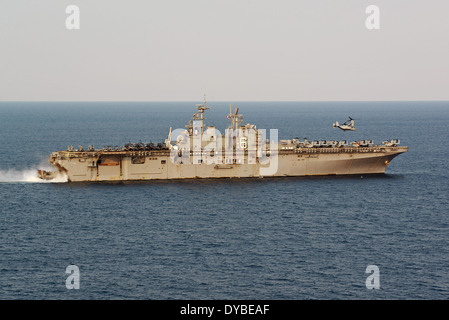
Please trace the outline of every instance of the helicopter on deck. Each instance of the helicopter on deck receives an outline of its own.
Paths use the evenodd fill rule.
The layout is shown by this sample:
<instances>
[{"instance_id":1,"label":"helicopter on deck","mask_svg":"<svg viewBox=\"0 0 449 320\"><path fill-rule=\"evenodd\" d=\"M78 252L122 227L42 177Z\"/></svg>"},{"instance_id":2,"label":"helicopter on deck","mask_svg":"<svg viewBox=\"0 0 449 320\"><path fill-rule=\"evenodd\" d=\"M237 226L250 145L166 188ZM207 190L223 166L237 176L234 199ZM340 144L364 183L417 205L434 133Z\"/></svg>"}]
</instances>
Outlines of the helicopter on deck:
<instances>
[{"instance_id":1,"label":"helicopter on deck","mask_svg":"<svg viewBox=\"0 0 449 320\"><path fill-rule=\"evenodd\" d=\"M338 121L335 123L333 125L334 128L338 128L344 131L354 131L356 130L355 125L354 119L350 117L349 116L349 120L340 125Z\"/></svg>"}]
</instances>

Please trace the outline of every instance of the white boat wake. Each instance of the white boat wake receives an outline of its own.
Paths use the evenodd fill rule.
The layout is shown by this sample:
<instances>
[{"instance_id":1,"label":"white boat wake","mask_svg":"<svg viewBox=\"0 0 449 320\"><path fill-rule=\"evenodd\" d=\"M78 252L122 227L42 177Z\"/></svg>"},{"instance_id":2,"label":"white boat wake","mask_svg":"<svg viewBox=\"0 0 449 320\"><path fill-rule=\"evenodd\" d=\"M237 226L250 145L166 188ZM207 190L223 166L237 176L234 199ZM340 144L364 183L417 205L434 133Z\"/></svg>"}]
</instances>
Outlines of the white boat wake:
<instances>
[{"instance_id":1,"label":"white boat wake","mask_svg":"<svg viewBox=\"0 0 449 320\"><path fill-rule=\"evenodd\" d=\"M37 168L33 169L15 170L17 169L0 170L0 183L63 183L68 181L67 176L64 174L57 173L59 174L53 179L49 180L44 180L39 178L37 172Z\"/></svg>"}]
</instances>

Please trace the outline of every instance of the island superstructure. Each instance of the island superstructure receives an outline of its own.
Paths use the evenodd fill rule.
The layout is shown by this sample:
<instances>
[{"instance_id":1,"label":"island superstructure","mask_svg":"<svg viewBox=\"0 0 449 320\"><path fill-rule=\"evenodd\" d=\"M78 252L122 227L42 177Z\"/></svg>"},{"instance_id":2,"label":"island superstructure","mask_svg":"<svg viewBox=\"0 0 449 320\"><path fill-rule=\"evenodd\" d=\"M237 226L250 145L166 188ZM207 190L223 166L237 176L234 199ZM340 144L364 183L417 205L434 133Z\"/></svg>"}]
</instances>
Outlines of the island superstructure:
<instances>
[{"instance_id":1,"label":"island superstructure","mask_svg":"<svg viewBox=\"0 0 449 320\"><path fill-rule=\"evenodd\" d=\"M226 134L222 134L213 126L205 126L204 112L209 109L204 99L204 103L196 105L197 111L185 128L173 130L170 128L168 137L163 143L129 143L121 147L96 149L92 146L76 149L69 145L68 150L52 152L48 162L55 167L55 171L38 170L38 176L43 179L50 180L59 175L66 175L69 182L121 181L165 179L232 178L248 178L298 176L383 174L392 160L400 154L408 151L408 147L400 146L400 141L396 139L385 141L380 145L374 144L372 140L346 141L323 140L311 141L296 138L287 140L277 140L277 130L271 130L269 139L267 130L261 130L252 124L243 125L243 116L236 107L233 111L231 106L227 117L229 122Z\"/></svg>"}]
</instances>

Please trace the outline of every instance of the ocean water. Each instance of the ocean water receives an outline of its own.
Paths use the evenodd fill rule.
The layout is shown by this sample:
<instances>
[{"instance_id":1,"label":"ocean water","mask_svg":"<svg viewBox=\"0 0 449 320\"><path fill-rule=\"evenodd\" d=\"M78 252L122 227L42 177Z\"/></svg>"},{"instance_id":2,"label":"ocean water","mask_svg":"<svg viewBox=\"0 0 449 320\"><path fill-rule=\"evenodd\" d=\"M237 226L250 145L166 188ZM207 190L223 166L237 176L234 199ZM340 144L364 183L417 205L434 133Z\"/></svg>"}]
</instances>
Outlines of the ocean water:
<instances>
[{"instance_id":1,"label":"ocean water","mask_svg":"<svg viewBox=\"0 0 449 320\"><path fill-rule=\"evenodd\" d=\"M162 142L170 129L183 128L194 112L196 102L106 103L13 103L1 102L0 108L0 299L273 299L291 300L314 299L447 299L449 295L449 203L448 142L449 102L232 102L244 115L244 123L255 123L258 128L279 129L279 138L338 139L356 140L371 139L380 144L383 140L397 138L411 149L392 161L384 176L201 180L114 183L41 183L35 176L35 169L48 168L47 159L52 151L65 150L70 145L120 146L128 142ZM211 102L205 120L224 132L229 103ZM66 289L66 268L70 265L79 266L80 289ZM366 268L371 265L378 266L380 288L368 290ZM348 116L355 118L357 131L348 133L331 127L333 122L346 120Z\"/></svg>"}]
</instances>

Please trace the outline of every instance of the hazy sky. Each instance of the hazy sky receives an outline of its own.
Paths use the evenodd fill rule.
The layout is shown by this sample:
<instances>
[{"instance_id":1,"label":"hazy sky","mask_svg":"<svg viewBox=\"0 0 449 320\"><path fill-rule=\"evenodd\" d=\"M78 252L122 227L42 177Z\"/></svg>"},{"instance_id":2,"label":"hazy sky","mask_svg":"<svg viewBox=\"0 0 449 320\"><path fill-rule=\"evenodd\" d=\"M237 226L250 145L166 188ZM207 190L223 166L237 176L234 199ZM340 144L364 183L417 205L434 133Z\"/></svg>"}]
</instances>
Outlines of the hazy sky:
<instances>
[{"instance_id":1,"label":"hazy sky","mask_svg":"<svg viewBox=\"0 0 449 320\"><path fill-rule=\"evenodd\" d=\"M209 100L233 101L252 100L449 100L449 0L143 0L116 1L112 0L0 0L0 101L98 101L154 101L201 100L205 92ZM71 4L80 8L80 30L66 29L66 8ZM364 11L371 4L380 8L380 30L368 30L364 21L370 16Z\"/></svg>"}]
</instances>

